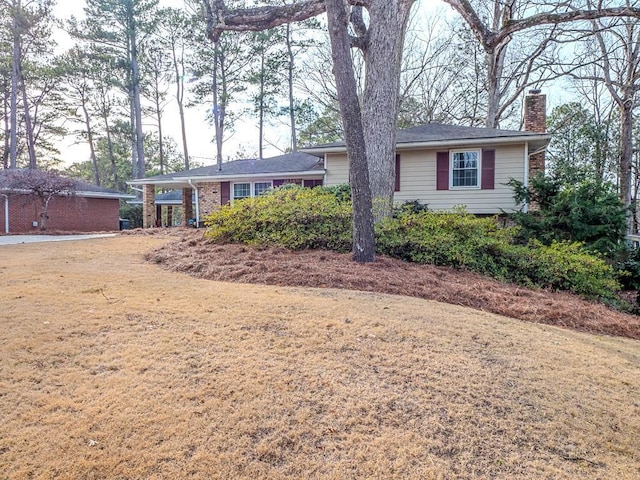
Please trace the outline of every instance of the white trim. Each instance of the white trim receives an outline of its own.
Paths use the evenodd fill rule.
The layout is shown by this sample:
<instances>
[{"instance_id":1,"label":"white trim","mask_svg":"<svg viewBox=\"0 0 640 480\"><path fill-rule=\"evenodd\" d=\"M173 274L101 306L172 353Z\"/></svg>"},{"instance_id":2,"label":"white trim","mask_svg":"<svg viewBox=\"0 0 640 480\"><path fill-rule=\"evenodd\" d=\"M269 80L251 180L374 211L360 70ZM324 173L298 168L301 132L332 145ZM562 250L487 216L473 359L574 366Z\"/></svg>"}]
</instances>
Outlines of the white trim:
<instances>
[{"instance_id":1,"label":"white trim","mask_svg":"<svg viewBox=\"0 0 640 480\"><path fill-rule=\"evenodd\" d=\"M3 196L5 199L5 206L4 210L5 222L5 233L8 234L10 233L9 228L9 196L5 194L0 193L0 196Z\"/></svg>"},{"instance_id":2,"label":"white trim","mask_svg":"<svg viewBox=\"0 0 640 480\"><path fill-rule=\"evenodd\" d=\"M234 200L236 200L234 189L235 184L249 184L249 197L241 197L237 199L252 198L256 198L255 191L255 183L270 183L270 188L273 188L273 180L267 180L265 181L258 181L254 182L248 181L244 181L230 182L230 203L233 204Z\"/></svg>"},{"instance_id":3,"label":"white trim","mask_svg":"<svg viewBox=\"0 0 640 480\"><path fill-rule=\"evenodd\" d=\"M75 195L78 196L93 198L109 198L128 199L137 198L133 195L125 194L119 194L113 193L115 194L96 192L76 192ZM70 195L73 196L73 194Z\"/></svg>"},{"instance_id":4,"label":"white trim","mask_svg":"<svg viewBox=\"0 0 640 480\"><path fill-rule=\"evenodd\" d=\"M482 149L456 149L449 151L449 190L477 190L481 189L482 181L481 175L482 175ZM477 157L477 167L476 165L477 174L476 178L477 184L474 186L453 186L453 174L454 166L453 156L457 153L476 153Z\"/></svg>"}]
</instances>

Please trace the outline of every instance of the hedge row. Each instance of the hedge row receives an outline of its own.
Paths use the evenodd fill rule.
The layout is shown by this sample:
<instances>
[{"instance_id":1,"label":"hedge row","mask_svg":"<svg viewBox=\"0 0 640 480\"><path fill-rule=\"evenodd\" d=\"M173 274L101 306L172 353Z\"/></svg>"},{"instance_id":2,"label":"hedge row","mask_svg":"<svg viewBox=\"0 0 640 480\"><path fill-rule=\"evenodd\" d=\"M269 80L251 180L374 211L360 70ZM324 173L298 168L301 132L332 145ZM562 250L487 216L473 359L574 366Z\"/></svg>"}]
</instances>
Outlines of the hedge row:
<instances>
[{"instance_id":1,"label":"hedge row","mask_svg":"<svg viewBox=\"0 0 640 480\"><path fill-rule=\"evenodd\" d=\"M408 261L467 269L502 280L526 286L566 290L592 298L611 299L619 288L614 270L604 260L589 253L579 243L555 242L547 246L533 240L524 246L514 242L518 232L515 228L500 228L494 218L479 218L463 212L451 213L437 213L413 207L399 210L395 216L376 226L378 253ZM242 243L252 245L278 245L292 250L309 249L326 249L347 253L351 248L351 202L343 189L285 187L257 197L237 201L231 206L224 207L207 218L207 237L219 243Z\"/></svg>"}]
</instances>

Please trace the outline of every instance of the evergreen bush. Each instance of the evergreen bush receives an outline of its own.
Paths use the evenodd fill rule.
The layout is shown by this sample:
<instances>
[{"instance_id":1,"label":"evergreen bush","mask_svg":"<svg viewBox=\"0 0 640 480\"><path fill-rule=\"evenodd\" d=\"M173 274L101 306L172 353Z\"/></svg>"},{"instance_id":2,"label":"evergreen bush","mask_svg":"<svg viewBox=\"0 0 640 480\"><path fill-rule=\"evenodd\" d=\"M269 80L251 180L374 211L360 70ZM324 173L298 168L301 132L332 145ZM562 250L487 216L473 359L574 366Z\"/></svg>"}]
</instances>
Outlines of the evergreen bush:
<instances>
[{"instance_id":1,"label":"evergreen bush","mask_svg":"<svg viewBox=\"0 0 640 480\"><path fill-rule=\"evenodd\" d=\"M296 186L287 186L269 191L257 197L233 201L233 205L223 207L206 218L207 237L217 242L226 243L243 243L253 245L278 245L293 250L318 248L346 252L351 249L351 204L339 195L322 188L304 188Z\"/></svg>"}]
</instances>

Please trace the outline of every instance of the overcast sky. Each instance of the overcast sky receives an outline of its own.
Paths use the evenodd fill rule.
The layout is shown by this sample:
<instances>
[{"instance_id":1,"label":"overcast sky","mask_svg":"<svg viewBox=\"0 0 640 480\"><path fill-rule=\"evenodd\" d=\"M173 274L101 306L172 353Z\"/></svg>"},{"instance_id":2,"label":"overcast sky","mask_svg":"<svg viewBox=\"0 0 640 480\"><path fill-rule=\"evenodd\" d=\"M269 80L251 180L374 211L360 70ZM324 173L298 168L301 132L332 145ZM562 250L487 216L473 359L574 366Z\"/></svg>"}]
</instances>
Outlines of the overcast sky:
<instances>
[{"instance_id":1,"label":"overcast sky","mask_svg":"<svg viewBox=\"0 0 640 480\"><path fill-rule=\"evenodd\" d=\"M213 142L214 132L213 127L205 121L205 114L212 105L201 105L203 106L186 109L187 136L190 156L199 163L206 165L215 163L215 146ZM249 153L256 153L258 148L258 139L257 119L247 118L236 124L235 133L224 143L224 155L225 159L242 147ZM182 151L181 131L177 104L173 99L173 89L169 89L167 100L170 102L165 109L165 114L163 120L163 135L172 137L178 145L178 150ZM87 144L77 144L77 139L70 138L61 145L65 164L69 164L89 160L89 149ZM77 17L83 17L84 0L58 0L54 13L59 18L68 18L73 15ZM268 128L266 135L268 141L283 149L287 147L289 140L287 128ZM56 40L61 51L68 49L74 44L64 31L56 32ZM278 155L282 152L265 142L264 151L265 157ZM170 6L181 8L184 2L180 0L160 0L161 6ZM154 128L155 123L153 119L148 119L147 129Z\"/></svg>"}]
</instances>

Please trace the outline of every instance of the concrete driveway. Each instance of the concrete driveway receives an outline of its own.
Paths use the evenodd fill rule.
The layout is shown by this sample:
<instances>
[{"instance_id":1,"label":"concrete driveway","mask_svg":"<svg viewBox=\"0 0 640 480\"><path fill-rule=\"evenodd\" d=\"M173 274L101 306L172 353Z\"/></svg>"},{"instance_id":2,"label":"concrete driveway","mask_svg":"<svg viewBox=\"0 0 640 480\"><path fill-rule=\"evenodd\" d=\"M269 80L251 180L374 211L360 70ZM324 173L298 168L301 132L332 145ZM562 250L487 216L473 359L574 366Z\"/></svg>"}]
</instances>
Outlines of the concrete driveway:
<instances>
[{"instance_id":1,"label":"concrete driveway","mask_svg":"<svg viewBox=\"0 0 640 480\"><path fill-rule=\"evenodd\" d=\"M0 246L5 245L9 245L44 242L64 241L77 240L83 240L97 238L112 237L118 235L114 233L107 234L93 234L71 235L8 235L0 236Z\"/></svg>"}]
</instances>

